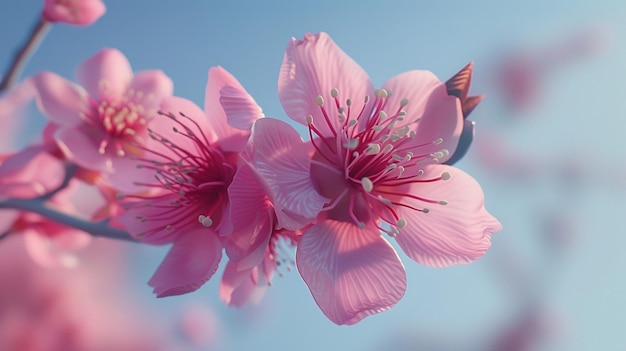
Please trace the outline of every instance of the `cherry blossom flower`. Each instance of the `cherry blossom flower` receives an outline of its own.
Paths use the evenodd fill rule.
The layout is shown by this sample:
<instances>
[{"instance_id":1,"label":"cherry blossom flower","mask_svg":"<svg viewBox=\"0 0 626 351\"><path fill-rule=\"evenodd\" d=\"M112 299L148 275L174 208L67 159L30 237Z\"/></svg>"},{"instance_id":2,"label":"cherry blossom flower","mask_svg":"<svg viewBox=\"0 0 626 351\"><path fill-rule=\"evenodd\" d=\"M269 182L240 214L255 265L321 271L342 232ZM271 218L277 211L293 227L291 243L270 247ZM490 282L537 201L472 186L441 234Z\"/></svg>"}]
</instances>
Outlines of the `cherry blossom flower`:
<instances>
[{"instance_id":1,"label":"cherry blossom flower","mask_svg":"<svg viewBox=\"0 0 626 351\"><path fill-rule=\"evenodd\" d=\"M82 87L68 81L52 72L41 72L33 78L38 94L38 103L43 112L57 127L53 137L68 159L86 169L104 173L108 176L107 180L119 188L125 190L133 189L132 184L128 184L128 172L137 172L133 158L144 154L136 145L143 145L148 137L147 129L158 109L160 103L163 98L172 94L174 84L161 70L143 71L133 75L129 62L122 53L114 49L104 49L78 66L76 76Z\"/></svg>"},{"instance_id":2,"label":"cherry blossom flower","mask_svg":"<svg viewBox=\"0 0 626 351\"><path fill-rule=\"evenodd\" d=\"M134 201L120 219L132 235L139 241L155 244L173 243L171 250L149 282L158 297L182 294L196 290L213 275L221 258L223 248L220 235L229 233L224 220L228 203L228 189L237 168L238 153L245 147L250 131L250 126L255 119L263 117L262 111L234 77L220 67L209 70L209 81L207 86L204 112L190 101L176 97L163 99L161 121L149 129L151 138L143 148L145 156L136 158L141 167L153 173L153 177L136 182L150 194L127 197ZM233 124L244 128L238 129L227 124L225 112L220 104L220 97L226 106L232 106Z\"/></svg>"},{"instance_id":3,"label":"cherry blossom flower","mask_svg":"<svg viewBox=\"0 0 626 351\"><path fill-rule=\"evenodd\" d=\"M428 71L410 71L392 78L376 91L367 74L336 45L326 33L308 34L301 40L293 39L288 45L280 72L278 86L280 100L289 117L308 126L311 142L310 179L315 189L302 188L299 197L312 197L313 190L330 200L317 217L317 222L304 232L298 244L296 256L297 267L318 305L327 317L337 324L354 324L369 315L390 309L403 295L406 288L406 273L397 253L380 232L393 237L410 258L427 266L441 267L471 262L482 256L490 245L490 235L502 227L484 208L482 191L478 183L463 171L444 164L456 149L463 129L463 108L458 96L448 94L447 86ZM289 177L270 175L275 198L279 198L294 191ZM267 149L264 157L271 166L285 160L285 152ZM273 142L269 133L253 135L254 146ZM277 134L273 136L296 148L299 142Z\"/></svg>"},{"instance_id":4,"label":"cherry blossom flower","mask_svg":"<svg viewBox=\"0 0 626 351\"><path fill-rule=\"evenodd\" d=\"M131 279L127 275L126 244L110 240L95 240L81 257L80 264L70 269L59 267L42 267L33 263L28 256L24 236L12 236L4 240L0 246L0 279L3 283L0 295L0 350L30 350L35 351L58 350L177 350L172 325L169 331L154 315L144 308L128 290Z\"/></svg>"},{"instance_id":5,"label":"cherry blossom flower","mask_svg":"<svg viewBox=\"0 0 626 351\"><path fill-rule=\"evenodd\" d=\"M93 23L106 12L106 8L104 4L101 0L44 0L44 8L42 14L42 18L49 22L61 22L73 25L89 25Z\"/></svg>"},{"instance_id":6,"label":"cherry blossom flower","mask_svg":"<svg viewBox=\"0 0 626 351\"><path fill-rule=\"evenodd\" d=\"M38 214L11 209L1 209L0 214L0 233L25 236L29 254L38 263L44 266L69 265L75 265L76 259L72 252L83 248L90 242L91 236L79 230L62 225ZM65 170L61 162L47 153L48 149L46 145L34 145L8 157L0 166L0 199L32 199L48 195L62 184ZM74 189L72 185L48 198L48 206L69 214L76 212L68 199Z\"/></svg>"}]
</instances>

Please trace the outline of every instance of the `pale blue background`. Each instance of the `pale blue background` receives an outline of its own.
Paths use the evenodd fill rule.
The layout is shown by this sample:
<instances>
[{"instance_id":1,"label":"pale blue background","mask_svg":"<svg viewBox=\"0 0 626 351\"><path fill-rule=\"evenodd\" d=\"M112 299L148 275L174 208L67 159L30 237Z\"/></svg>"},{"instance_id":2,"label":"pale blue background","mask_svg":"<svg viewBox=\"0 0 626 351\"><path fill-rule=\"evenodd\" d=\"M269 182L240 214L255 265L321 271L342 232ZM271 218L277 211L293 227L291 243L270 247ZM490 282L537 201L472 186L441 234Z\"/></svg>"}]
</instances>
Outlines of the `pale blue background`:
<instances>
[{"instance_id":1,"label":"pale blue background","mask_svg":"<svg viewBox=\"0 0 626 351\"><path fill-rule=\"evenodd\" d=\"M457 346L446 349L467 350L492 337L492 331L515 317L520 304L512 282L537 290L555 335L542 348L548 350L626 350L626 254L626 231L623 224L626 168L624 135L626 131L626 40L626 6L623 1L342 1L117 1L106 1L108 13L90 27L55 26L29 64L25 76L47 69L72 79L75 66L104 47L118 48L128 57L135 71L160 68L175 81L175 94L203 104L208 67L222 65L239 79L269 116L286 119L276 94L276 81L285 46L292 36L300 37L307 32L325 31L365 69L377 85L399 72L417 68L430 70L444 80L470 61L476 62L473 91L490 95L471 116L478 121L478 139L482 129L497 133L528 158L540 160L574 159L586 167L586 180L569 186L548 167L537 170L544 177L526 182L502 179L480 166L472 154L457 165L477 177L485 190L487 209L500 219L505 229L493 237L493 246L484 259L474 264L446 269L432 269L418 265L401 254L407 268L409 283L405 298L393 309L349 327L334 326L319 310L296 271L276 279L261 304L239 310L226 308L218 299L218 275L202 289L187 296L156 300L145 283L166 251L162 248L139 247L136 271L138 292L166 317L191 299L211 306L219 317L219 349L232 350L420 349L421 339L432 339ZM543 85L542 104L531 112L514 114L502 108L497 91L488 79L500 53L522 45L544 45L588 26L601 26L608 37L605 51L562 68ZM0 68L4 70L15 48L25 37L40 10L41 1L3 1L0 7ZM545 249L540 233L539 216L567 212L581 234L569 248L560 252ZM501 268L512 257L529 274L528 282ZM27 128L31 136L38 133L44 119L37 119Z\"/></svg>"}]
</instances>

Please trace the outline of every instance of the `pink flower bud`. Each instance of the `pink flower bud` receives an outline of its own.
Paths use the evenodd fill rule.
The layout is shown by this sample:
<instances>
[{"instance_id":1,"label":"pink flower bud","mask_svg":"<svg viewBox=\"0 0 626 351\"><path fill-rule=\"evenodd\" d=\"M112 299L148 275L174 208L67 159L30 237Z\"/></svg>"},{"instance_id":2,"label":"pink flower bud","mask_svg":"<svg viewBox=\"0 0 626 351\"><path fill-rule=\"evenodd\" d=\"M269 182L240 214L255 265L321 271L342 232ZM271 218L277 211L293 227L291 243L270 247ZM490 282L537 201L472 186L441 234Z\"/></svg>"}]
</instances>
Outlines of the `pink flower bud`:
<instances>
[{"instance_id":1,"label":"pink flower bud","mask_svg":"<svg viewBox=\"0 0 626 351\"><path fill-rule=\"evenodd\" d=\"M62 22L73 25L88 25L94 22L106 12L106 8L104 4L101 0L44 0L44 8L42 14L43 19L50 22Z\"/></svg>"}]
</instances>

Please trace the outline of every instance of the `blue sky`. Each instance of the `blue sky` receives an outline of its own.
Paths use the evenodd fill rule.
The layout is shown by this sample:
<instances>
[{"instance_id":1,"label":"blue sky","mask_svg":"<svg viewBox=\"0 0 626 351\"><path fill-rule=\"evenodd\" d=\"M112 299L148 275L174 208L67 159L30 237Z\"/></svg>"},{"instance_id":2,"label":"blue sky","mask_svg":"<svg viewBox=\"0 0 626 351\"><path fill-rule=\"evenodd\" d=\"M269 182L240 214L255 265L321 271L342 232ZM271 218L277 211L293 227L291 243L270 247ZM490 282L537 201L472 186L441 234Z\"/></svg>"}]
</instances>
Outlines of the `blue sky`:
<instances>
[{"instance_id":1,"label":"blue sky","mask_svg":"<svg viewBox=\"0 0 626 351\"><path fill-rule=\"evenodd\" d=\"M223 332L222 348L229 350L260 349L334 349L381 350L392 341L417 345L419 335L439 335L448 342L476 342L517 314L520 301L499 269L514 256L528 270L548 312L563 331L549 350L624 350L626 342L622 327L626 322L624 230L618 218L623 217L625 188L616 187L609 179L626 177L624 151L626 74L625 3L621 1L540 1L506 2L484 1L258 1L114 1L105 1L108 13L91 27L54 26L26 69L25 76L47 69L71 79L76 65L105 46L120 49L128 58L135 71L160 68L174 80L176 94L202 105L208 69L219 64L234 74L269 115L286 120L276 92L276 82L285 46L291 37L301 37L304 33L325 31L380 84L393 75L412 69L428 69L444 80L472 60L475 64L474 92L489 95L472 116L478 123L477 139L483 129L500 136L529 158L574 159L589 167L589 179L572 187L564 186L562 178L550 179L551 169L539 170L545 177L526 183L492 175L471 154L458 165L482 182L488 210L502 221L505 229L494 236L493 245L486 257L473 265L434 270L420 266L401 254L408 273L409 287L403 300L392 310L366 319L354 327L336 327L321 314L296 271L276 280L259 306L235 310L224 307L218 299L217 278L192 295L156 300L146 283L166 249L140 246L137 250L137 293L150 300L155 310L167 313L191 301L200 301L217 310ZM502 52L523 46L545 46L578 30L599 26L608 38L605 51L560 69L542 86L542 104L532 111L518 113L514 120L498 100L498 89L490 84L489 77ZM3 70L18 44L22 42L40 12L41 0L4 2L0 7L0 61ZM574 247L562 256L544 250L537 232L538 215L564 212L574 218L581 232ZM29 130L35 136L44 119L37 119Z\"/></svg>"}]
</instances>

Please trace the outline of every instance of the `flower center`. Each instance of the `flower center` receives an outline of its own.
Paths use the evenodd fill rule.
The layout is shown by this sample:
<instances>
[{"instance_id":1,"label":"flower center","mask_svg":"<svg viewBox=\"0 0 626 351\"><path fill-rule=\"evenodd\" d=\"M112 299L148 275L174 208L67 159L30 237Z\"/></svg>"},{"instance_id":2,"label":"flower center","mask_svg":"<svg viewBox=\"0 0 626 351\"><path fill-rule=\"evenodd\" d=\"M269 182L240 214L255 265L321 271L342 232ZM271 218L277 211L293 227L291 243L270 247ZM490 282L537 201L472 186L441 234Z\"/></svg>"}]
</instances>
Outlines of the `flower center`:
<instances>
[{"instance_id":1,"label":"flower center","mask_svg":"<svg viewBox=\"0 0 626 351\"><path fill-rule=\"evenodd\" d=\"M122 157L128 154L135 155L139 155L139 150L133 146L136 143L141 143L141 138L145 133L147 121L146 116L150 116L157 112L155 109L146 109L143 102L153 98L149 94L147 97L140 91L129 90L121 99L104 99L98 102L90 100L90 107L85 113L81 114L82 118L88 125L92 135L96 138L99 143L98 148L99 153L103 155L109 151L118 156Z\"/></svg>"},{"instance_id":2,"label":"flower center","mask_svg":"<svg viewBox=\"0 0 626 351\"><path fill-rule=\"evenodd\" d=\"M152 215L153 219L161 222L166 221L166 230L172 230L178 225L187 225L190 218L197 218L197 222L206 227L216 227L220 222L227 203L227 189L234 175L237 154L224 152L218 147L212 146L198 124L191 118L180 112L179 116L169 113L158 112L163 116L171 119L174 123L172 130L178 136L191 141L194 147L182 148L174 141L148 128L149 137L163 146L163 150L149 149L140 145L135 145L144 152L147 157L137 159L140 163L137 167L150 169L155 171L155 182L136 182L137 185L141 185L162 190L153 196L134 196L138 198L151 200L155 203L147 205L162 210L154 211ZM140 218L141 221L149 218Z\"/></svg>"},{"instance_id":3,"label":"flower center","mask_svg":"<svg viewBox=\"0 0 626 351\"><path fill-rule=\"evenodd\" d=\"M401 206L425 213L429 211L427 207L415 207L413 199L427 204L446 204L446 201L429 199L408 193L408 186L412 184L447 180L451 175L446 172L435 178L425 178L421 167L427 164L436 163L449 154L448 150L442 149L434 153L424 151L442 143L442 138L424 141L415 140L415 128L419 123L419 118L410 121L404 109L410 101L402 99L396 108L386 105L390 93L383 89L377 91L373 102L368 95L364 98L362 107L355 109L351 99L346 99L344 104L340 101L338 89L332 89L331 93L334 103L329 104L332 110L328 110L322 96L316 96L316 104L319 108L329 132L323 133L315 126L312 115L307 118L309 132L315 151L312 161L311 172L313 182L320 194L334 200L326 209L331 211L331 217L342 220L349 220L362 227L369 223L376 223L379 217L391 225L391 231L380 228L391 235L397 234L397 229L406 225L406 220L399 218L396 207Z\"/></svg>"}]
</instances>

